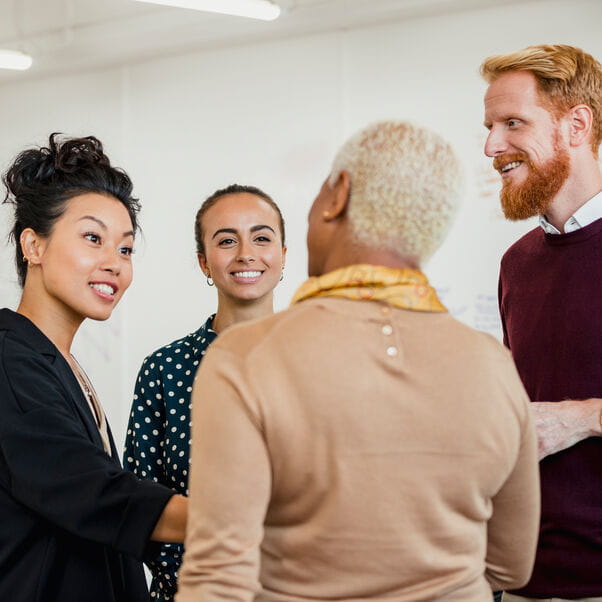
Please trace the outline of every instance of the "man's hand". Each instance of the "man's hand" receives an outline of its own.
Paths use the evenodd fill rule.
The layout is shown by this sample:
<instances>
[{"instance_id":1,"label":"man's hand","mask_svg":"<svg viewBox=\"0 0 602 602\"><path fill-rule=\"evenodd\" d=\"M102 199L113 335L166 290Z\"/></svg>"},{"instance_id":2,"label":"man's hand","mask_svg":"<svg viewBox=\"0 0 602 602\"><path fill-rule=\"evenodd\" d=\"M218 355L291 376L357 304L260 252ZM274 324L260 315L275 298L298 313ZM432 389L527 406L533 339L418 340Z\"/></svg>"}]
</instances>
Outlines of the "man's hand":
<instances>
[{"instance_id":1,"label":"man's hand","mask_svg":"<svg viewBox=\"0 0 602 602\"><path fill-rule=\"evenodd\" d=\"M539 460L572 446L582 440L594 436L602 436L602 398L591 398L584 400L569 400L558 402L535 402L531 403L538 440Z\"/></svg>"}]
</instances>

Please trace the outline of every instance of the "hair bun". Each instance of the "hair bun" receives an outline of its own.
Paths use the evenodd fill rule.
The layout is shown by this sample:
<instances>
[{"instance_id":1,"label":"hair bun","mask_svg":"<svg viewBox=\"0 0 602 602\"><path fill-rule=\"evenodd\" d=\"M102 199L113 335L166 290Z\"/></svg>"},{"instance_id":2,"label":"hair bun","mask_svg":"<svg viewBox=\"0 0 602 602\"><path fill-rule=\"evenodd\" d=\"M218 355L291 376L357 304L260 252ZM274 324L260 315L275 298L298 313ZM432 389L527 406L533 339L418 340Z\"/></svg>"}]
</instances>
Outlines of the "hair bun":
<instances>
[{"instance_id":1,"label":"hair bun","mask_svg":"<svg viewBox=\"0 0 602 602\"><path fill-rule=\"evenodd\" d=\"M90 136L83 138L71 138L63 141L59 139L60 133L52 133L49 138L48 146L25 150L19 154L14 163L4 176L3 180L7 190L5 201L17 203L21 200L27 200L27 193L44 185L54 187L60 186L62 181L69 188L70 176L80 170L97 166L102 166L111 169L110 161L104 153L102 144L97 138Z\"/></svg>"},{"instance_id":2,"label":"hair bun","mask_svg":"<svg viewBox=\"0 0 602 602\"><path fill-rule=\"evenodd\" d=\"M59 146L55 138L59 134L52 134L50 137L50 152L53 159L54 168L69 173L86 166L86 165L99 164L110 166L110 162L108 158L104 153L102 143L96 138L92 136L67 140Z\"/></svg>"}]
</instances>

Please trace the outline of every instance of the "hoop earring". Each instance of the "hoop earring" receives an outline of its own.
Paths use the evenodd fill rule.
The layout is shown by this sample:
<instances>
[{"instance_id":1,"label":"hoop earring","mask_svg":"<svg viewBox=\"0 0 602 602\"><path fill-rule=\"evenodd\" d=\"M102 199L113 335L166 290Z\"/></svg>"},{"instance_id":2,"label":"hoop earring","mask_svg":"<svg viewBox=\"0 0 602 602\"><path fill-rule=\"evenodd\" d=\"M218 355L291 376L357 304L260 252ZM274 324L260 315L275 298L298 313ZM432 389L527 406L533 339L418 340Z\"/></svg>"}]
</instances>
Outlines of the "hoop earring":
<instances>
[{"instance_id":1,"label":"hoop earring","mask_svg":"<svg viewBox=\"0 0 602 602\"><path fill-rule=\"evenodd\" d=\"M214 286L214 282L212 278L208 275L206 278L206 281L209 286Z\"/></svg>"}]
</instances>

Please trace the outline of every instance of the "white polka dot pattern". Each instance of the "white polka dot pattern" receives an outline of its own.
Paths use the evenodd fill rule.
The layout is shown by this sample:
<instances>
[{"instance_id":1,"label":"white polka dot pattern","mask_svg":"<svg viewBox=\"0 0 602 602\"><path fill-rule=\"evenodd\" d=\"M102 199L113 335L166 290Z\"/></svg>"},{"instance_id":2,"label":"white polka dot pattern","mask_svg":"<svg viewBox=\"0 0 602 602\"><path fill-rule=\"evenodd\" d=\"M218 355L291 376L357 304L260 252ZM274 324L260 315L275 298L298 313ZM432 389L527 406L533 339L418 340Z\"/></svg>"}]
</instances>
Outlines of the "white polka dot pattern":
<instances>
[{"instance_id":1,"label":"white polka dot pattern","mask_svg":"<svg viewBox=\"0 0 602 602\"><path fill-rule=\"evenodd\" d=\"M124 455L124 467L142 478L151 479L169 487L182 494L187 495L190 436L190 396L196 370L207 348L217 335L211 328L214 314L198 330L161 348L145 358L138 374L127 432ZM183 546L179 544L163 544L157 558L147 563L152 573L151 598L154 602L173 602L177 586L177 571L182 561Z\"/></svg>"}]
</instances>

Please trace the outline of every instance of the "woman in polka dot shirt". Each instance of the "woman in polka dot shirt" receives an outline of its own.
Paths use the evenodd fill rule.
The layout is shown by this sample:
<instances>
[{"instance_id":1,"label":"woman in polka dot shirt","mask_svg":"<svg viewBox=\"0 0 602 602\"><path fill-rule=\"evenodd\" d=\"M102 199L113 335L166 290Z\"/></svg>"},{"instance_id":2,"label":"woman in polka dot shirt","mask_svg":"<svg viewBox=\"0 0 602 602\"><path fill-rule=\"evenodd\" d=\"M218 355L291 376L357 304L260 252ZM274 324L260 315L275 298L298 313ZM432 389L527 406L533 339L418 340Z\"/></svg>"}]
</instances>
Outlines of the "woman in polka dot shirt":
<instances>
[{"instance_id":1,"label":"woman in polka dot shirt","mask_svg":"<svg viewBox=\"0 0 602 602\"><path fill-rule=\"evenodd\" d=\"M215 286L218 294L218 309L198 330L159 349L145 358L138 374L125 445L124 466L139 476L164 484L183 494L188 494L188 476L190 433L190 397L195 373L209 345L222 330L239 322L262 317L273 313L273 290L282 276L286 254L284 224L280 210L271 198L257 187L232 185L213 193L203 204L196 215L195 234L199 264L210 286ZM179 544L164 544L158 556L147 563L153 575L151 587L151 599L165 602L173 600L177 586L177 572L182 560L183 546Z\"/></svg>"}]
</instances>

